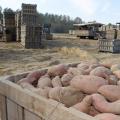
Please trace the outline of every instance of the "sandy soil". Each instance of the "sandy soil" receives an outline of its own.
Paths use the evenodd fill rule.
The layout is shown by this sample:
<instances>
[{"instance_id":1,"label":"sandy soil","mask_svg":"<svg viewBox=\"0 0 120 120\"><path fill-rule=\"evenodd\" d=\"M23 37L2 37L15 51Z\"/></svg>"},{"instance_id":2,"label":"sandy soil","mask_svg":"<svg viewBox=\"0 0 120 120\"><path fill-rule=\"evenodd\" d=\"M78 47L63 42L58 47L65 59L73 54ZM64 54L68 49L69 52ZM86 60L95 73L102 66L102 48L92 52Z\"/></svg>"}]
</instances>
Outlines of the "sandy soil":
<instances>
[{"instance_id":1,"label":"sandy soil","mask_svg":"<svg viewBox=\"0 0 120 120\"><path fill-rule=\"evenodd\" d=\"M78 62L82 60L93 60L111 62L109 61L115 62L119 62L120 58L120 55L118 54L104 53L98 53L97 48L97 41L93 40L88 40L70 39L60 39L58 40L48 40L50 41L44 40L42 41L43 47L44 48L34 50L32 49L24 49L24 47L19 43L6 43L0 42L0 75L8 75L21 72L34 70L54 65L61 63Z\"/></svg>"}]
</instances>

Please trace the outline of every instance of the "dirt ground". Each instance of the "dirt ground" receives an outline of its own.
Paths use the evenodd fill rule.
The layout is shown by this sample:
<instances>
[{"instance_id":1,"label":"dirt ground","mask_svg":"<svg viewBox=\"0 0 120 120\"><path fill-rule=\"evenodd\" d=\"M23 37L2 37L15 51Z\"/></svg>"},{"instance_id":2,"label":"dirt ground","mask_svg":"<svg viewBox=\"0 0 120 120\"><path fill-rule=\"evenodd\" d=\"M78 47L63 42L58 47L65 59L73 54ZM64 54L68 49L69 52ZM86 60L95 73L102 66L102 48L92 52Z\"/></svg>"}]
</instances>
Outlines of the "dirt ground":
<instances>
[{"instance_id":1,"label":"dirt ground","mask_svg":"<svg viewBox=\"0 0 120 120\"><path fill-rule=\"evenodd\" d=\"M24 49L24 47L19 43L8 43L0 42L0 76L7 75L15 74L16 73L20 73L26 71L36 70L42 68L62 63L78 62L82 60L97 61L95 60L102 62L100 61L113 62L119 62L120 58L120 54L103 53L99 53L97 49L97 41L95 40L88 40L70 39L60 39L58 40L43 40L42 43L43 47L40 49L35 49L37 50L31 49Z\"/></svg>"}]
</instances>

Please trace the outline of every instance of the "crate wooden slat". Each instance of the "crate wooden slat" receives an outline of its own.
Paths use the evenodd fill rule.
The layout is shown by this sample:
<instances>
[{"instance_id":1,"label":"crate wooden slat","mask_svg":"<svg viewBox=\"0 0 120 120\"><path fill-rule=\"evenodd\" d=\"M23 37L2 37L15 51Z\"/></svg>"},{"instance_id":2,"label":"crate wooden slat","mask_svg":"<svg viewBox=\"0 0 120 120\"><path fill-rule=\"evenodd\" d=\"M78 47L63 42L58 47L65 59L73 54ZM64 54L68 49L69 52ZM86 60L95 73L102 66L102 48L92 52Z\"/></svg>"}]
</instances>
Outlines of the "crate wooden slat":
<instances>
[{"instance_id":1,"label":"crate wooden slat","mask_svg":"<svg viewBox=\"0 0 120 120\"><path fill-rule=\"evenodd\" d=\"M78 111L72 108L67 108L62 104L56 101L49 99L43 98L43 97L31 92L31 91L24 89L23 89L18 85L14 82L16 82L27 75L29 72L25 73L6 77L1 77L0 80L0 100L1 102L0 103L4 103L0 108L2 112L2 120L97 120L92 117L84 113ZM42 69L38 71L47 71L47 67L46 69ZM69 64L69 66L77 65L79 63L75 64Z\"/></svg>"},{"instance_id":2,"label":"crate wooden slat","mask_svg":"<svg viewBox=\"0 0 120 120\"><path fill-rule=\"evenodd\" d=\"M6 112L7 114L6 107L7 107L6 104L6 96L2 95L0 95L0 110L1 116L0 114L1 120L7 120L7 115Z\"/></svg>"},{"instance_id":3,"label":"crate wooden slat","mask_svg":"<svg viewBox=\"0 0 120 120\"><path fill-rule=\"evenodd\" d=\"M10 120L23 120L23 108L9 99L7 97L6 105L7 103L7 119Z\"/></svg>"}]
</instances>

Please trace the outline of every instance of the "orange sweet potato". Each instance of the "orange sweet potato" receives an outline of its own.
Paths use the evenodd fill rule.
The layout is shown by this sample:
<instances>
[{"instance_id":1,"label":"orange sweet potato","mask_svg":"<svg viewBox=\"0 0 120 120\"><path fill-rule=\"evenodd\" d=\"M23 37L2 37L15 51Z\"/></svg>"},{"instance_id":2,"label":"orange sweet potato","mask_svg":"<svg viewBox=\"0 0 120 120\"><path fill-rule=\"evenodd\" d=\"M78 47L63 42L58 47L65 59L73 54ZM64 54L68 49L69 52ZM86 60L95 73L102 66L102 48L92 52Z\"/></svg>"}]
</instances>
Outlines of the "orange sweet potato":
<instances>
[{"instance_id":1,"label":"orange sweet potato","mask_svg":"<svg viewBox=\"0 0 120 120\"><path fill-rule=\"evenodd\" d=\"M116 75L119 80L120 78L120 70L115 71L114 72L113 71L114 75Z\"/></svg>"},{"instance_id":2,"label":"orange sweet potato","mask_svg":"<svg viewBox=\"0 0 120 120\"><path fill-rule=\"evenodd\" d=\"M99 114L94 117L95 118L101 120L120 120L120 116L118 115L117 115L110 113L101 113L103 114Z\"/></svg>"},{"instance_id":3,"label":"orange sweet potato","mask_svg":"<svg viewBox=\"0 0 120 120\"><path fill-rule=\"evenodd\" d=\"M94 106L91 106L89 113L90 116L95 116L99 114L100 114L100 112L96 110Z\"/></svg>"},{"instance_id":4,"label":"orange sweet potato","mask_svg":"<svg viewBox=\"0 0 120 120\"><path fill-rule=\"evenodd\" d=\"M107 85L108 83L105 79L97 76L87 75L78 75L80 76L76 76L71 80L70 85L75 88L85 93L89 94L96 93L98 88L102 86L103 85Z\"/></svg>"},{"instance_id":5,"label":"orange sweet potato","mask_svg":"<svg viewBox=\"0 0 120 120\"><path fill-rule=\"evenodd\" d=\"M46 98L48 98L49 91L46 90L48 89L37 88L34 90L32 91L37 94Z\"/></svg>"},{"instance_id":6,"label":"orange sweet potato","mask_svg":"<svg viewBox=\"0 0 120 120\"><path fill-rule=\"evenodd\" d=\"M112 73L109 69L101 66L102 67L98 67L94 69L90 72L90 75L93 75L101 77L106 79L108 76L109 75L113 74Z\"/></svg>"},{"instance_id":7,"label":"orange sweet potato","mask_svg":"<svg viewBox=\"0 0 120 120\"><path fill-rule=\"evenodd\" d=\"M100 63L102 67L103 66L107 68L110 69L113 64L112 62L103 62L105 63Z\"/></svg>"},{"instance_id":8,"label":"orange sweet potato","mask_svg":"<svg viewBox=\"0 0 120 120\"><path fill-rule=\"evenodd\" d=\"M120 114L120 100L118 100L116 101L111 103L106 100L102 95L98 94L93 94L92 96L93 102L93 106L99 111L103 113L107 113Z\"/></svg>"},{"instance_id":9,"label":"orange sweet potato","mask_svg":"<svg viewBox=\"0 0 120 120\"><path fill-rule=\"evenodd\" d=\"M45 75L41 77L38 81L37 87L39 88L52 87L52 82L49 76L50 75Z\"/></svg>"},{"instance_id":10,"label":"orange sweet potato","mask_svg":"<svg viewBox=\"0 0 120 120\"><path fill-rule=\"evenodd\" d=\"M22 88L27 89L32 91L37 89L31 84L27 82L20 82L19 84Z\"/></svg>"},{"instance_id":11,"label":"orange sweet potato","mask_svg":"<svg viewBox=\"0 0 120 120\"><path fill-rule=\"evenodd\" d=\"M34 78L24 78L20 80L16 83L19 84L20 84L24 82L32 84L36 79Z\"/></svg>"},{"instance_id":12,"label":"orange sweet potato","mask_svg":"<svg viewBox=\"0 0 120 120\"><path fill-rule=\"evenodd\" d=\"M110 85L117 85L118 79L115 75L111 75L108 77L108 81Z\"/></svg>"},{"instance_id":13,"label":"orange sweet potato","mask_svg":"<svg viewBox=\"0 0 120 120\"><path fill-rule=\"evenodd\" d=\"M34 71L30 73L29 73L26 78L28 78L29 82L28 80L29 83L33 83L34 81L39 79L41 76L45 75L45 71Z\"/></svg>"},{"instance_id":14,"label":"orange sweet potato","mask_svg":"<svg viewBox=\"0 0 120 120\"><path fill-rule=\"evenodd\" d=\"M63 86L67 86L70 85L70 82L74 76L71 74L64 74L61 79L61 81Z\"/></svg>"},{"instance_id":15,"label":"orange sweet potato","mask_svg":"<svg viewBox=\"0 0 120 120\"><path fill-rule=\"evenodd\" d=\"M85 63L82 63L78 64L77 68L83 70L87 70L89 68L89 64L84 62Z\"/></svg>"},{"instance_id":16,"label":"orange sweet potato","mask_svg":"<svg viewBox=\"0 0 120 120\"><path fill-rule=\"evenodd\" d=\"M61 76L67 73L68 66L67 66L63 64L59 64L61 65L57 65L49 68L47 73L52 77L58 76L62 77Z\"/></svg>"},{"instance_id":17,"label":"orange sweet potato","mask_svg":"<svg viewBox=\"0 0 120 120\"><path fill-rule=\"evenodd\" d=\"M84 99L84 94L81 92L71 87L54 87L56 88L52 88L49 93L49 98L53 99L66 105L66 107L70 107L79 102L82 101L83 97Z\"/></svg>"},{"instance_id":18,"label":"orange sweet potato","mask_svg":"<svg viewBox=\"0 0 120 120\"><path fill-rule=\"evenodd\" d=\"M82 75L84 74L83 71L78 69L79 68L73 68L71 67L69 68L67 73L73 75L71 76Z\"/></svg>"},{"instance_id":19,"label":"orange sweet potato","mask_svg":"<svg viewBox=\"0 0 120 120\"><path fill-rule=\"evenodd\" d=\"M114 85L103 85L105 86L101 86L98 90L98 92L102 95L108 100L112 102L120 99L120 86Z\"/></svg>"},{"instance_id":20,"label":"orange sweet potato","mask_svg":"<svg viewBox=\"0 0 120 120\"><path fill-rule=\"evenodd\" d=\"M89 113L92 103L92 96L90 95L88 96L86 96L82 101L82 102L76 104L72 107L80 111L85 113Z\"/></svg>"},{"instance_id":21,"label":"orange sweet potato","mask_svg":"<svg viewBox=\"0 0 120 120\"><path fill-rule=\"evenodd\" d=\"M87 75L90 74L91 71L96 68L101 66L102 65L95 63L97 64L90 64L88 69L87 69L83 72L86 72Z\"/></svg>"},{"instance_id":22,"label":"orange sweet potato","mask_svg":"<svg viewBox=\"0 0 120 120\"><path fill-rule=\"evenodd\" d=\"M55 87L62 87L61 78L58 76L56 76L56 77L52 79L52 86Z\"/></svg>"}]
</instances>

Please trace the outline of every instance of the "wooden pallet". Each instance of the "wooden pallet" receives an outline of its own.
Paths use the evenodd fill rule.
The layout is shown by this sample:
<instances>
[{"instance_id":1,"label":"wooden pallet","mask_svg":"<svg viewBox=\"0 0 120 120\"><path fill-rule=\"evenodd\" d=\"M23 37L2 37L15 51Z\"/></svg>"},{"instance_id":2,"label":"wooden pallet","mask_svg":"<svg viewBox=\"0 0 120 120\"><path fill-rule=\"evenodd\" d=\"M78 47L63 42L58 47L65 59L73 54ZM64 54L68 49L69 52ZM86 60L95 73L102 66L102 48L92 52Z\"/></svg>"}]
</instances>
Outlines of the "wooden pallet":
<instances>
[{"instance_id":1,"label":"wooden pallet","mask_svg":"<svg viewBox=\"0 0 120 120\"><path fill-rule=\"evenodd\" d=\"M98 45L99 47L99 51L102 52L107 52L116 53L120 53L120 40L115 39L111 40L105 39L99 39Z\"/></svg>"},{"instance_id":2,"label":"wooden pallet","mask_svg":"<svg viewBox=\"0 0 120 120\"><path fill-rule=\"evenodd\" d=\"M1 77L0 80L0 109L2 114L2 120L97 120L92 117L84 113L78 111L72 108L67 108L62 104L56 101L49 99L43 98L43 97L31 92L31 91L23 89L18 85L16 83L17 81L26 76L29 72L25 73L24 73L6 77ZM41 69L43 70L38 70L41 71L47 71L47 69ZM69 64L69 66L76 65L74 64Z\"/></svg>"}]
</instances>

